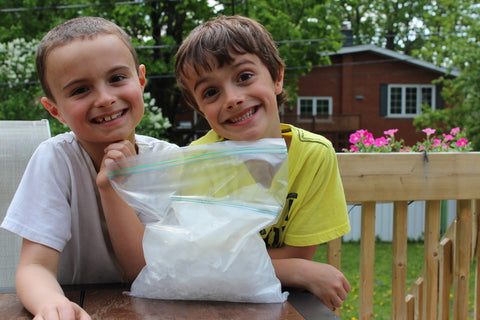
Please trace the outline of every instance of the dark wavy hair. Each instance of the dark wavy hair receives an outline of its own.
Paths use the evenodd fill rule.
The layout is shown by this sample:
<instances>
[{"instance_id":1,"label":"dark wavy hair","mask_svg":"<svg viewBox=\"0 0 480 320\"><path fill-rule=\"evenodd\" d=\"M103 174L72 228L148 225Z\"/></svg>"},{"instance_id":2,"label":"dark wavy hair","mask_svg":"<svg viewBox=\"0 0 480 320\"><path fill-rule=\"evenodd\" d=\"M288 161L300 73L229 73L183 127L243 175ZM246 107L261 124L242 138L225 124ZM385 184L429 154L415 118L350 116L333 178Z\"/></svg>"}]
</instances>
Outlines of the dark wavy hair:
<instances>
[{"instance_id":1,"label":"dark wavy hair","mask_svg":"<svg viewBox=\"0 0 480 320\"><path fill-rule=\"evenodd\" d=\"M278 79L285 65L279 54L277 47L270 33L261 24L250 18L239 16L218 16L194 28L177 51L175 63L175 74L185 102L191 107L201 114L192 93L188 90L183 81L187 76L186 70L194 70L198 75L203 71L211 71L215 65L221 67L234 61L232 54L255 54L267 68L274 82ZM277 96L277 104L280 105L287 101L285 90Z\"/></svg>"}]
</instances>

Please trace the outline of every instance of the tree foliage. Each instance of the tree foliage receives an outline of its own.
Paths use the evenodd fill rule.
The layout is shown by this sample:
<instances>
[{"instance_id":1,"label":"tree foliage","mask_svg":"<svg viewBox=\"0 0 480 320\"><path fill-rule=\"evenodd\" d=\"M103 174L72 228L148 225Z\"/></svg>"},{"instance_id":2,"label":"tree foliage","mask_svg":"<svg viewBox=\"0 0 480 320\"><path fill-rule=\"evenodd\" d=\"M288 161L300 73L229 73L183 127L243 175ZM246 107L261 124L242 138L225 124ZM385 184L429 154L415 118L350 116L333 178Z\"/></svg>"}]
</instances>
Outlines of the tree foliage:
<instances>
[{"instance_id":1,"label":"tree foliage","mask_svg":"<svg viewBox=\"0 0 480 320\"><path fill-rule=\"evenodd\" d=\"M465 128L475 150L480 150L480 67L477 62L480 57L480 37L479 6L469 1L456 2L447 0L438 1L426 19L435 31L427 45L418 51L418 55L425 59L429 58L438 64L444 65L459 72L458 76L454 78L443 77L437 81L443 85L442 96L451 107L441 110L425 112L414 120L414 124L418 127L424 126L451 127L461 127Z\"/></svg>"},{"instance_id":2,"label":"tree foliage","mask_svg":"<svg viewBox=\"0 0 480 320\"><path fill-rule=\"evenodd\" d=\"M428 10L428 5L432 2L424 0L411 1L407 0L390 1L384 0L349 0L345 1L333 0L332 13L342 17L343 21L348 23L352 30L355 44L375 44L388 49L402 52L408 54L415 48L420 48L424 39L420 36L424 31L423 18Z\"/></svg>"}]
</instances>

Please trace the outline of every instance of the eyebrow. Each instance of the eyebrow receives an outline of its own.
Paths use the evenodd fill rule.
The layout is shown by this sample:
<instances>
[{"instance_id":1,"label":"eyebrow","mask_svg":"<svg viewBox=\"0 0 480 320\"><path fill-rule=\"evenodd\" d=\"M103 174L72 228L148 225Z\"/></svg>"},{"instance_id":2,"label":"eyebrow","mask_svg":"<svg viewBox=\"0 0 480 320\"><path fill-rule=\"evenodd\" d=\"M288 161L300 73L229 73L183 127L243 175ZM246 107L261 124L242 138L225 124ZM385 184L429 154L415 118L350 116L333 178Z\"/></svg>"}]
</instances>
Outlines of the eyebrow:
<instances>
[{"instance_id":1,"label":"eyebrow","mask_svg":"<svg viewBox=\"0 0 480 320\"><path fill-rule=\"evenodd\" d=\"M237 68L245 64L250 64L248 63L254 64L254 62L252 60L248 59L242 59L230 65L234 68ZM195 83L193 91L195 92L198 87L198 86L207 81L208 81L209 77L208 76L200 79Z\"/></svg>"}]
</instances>

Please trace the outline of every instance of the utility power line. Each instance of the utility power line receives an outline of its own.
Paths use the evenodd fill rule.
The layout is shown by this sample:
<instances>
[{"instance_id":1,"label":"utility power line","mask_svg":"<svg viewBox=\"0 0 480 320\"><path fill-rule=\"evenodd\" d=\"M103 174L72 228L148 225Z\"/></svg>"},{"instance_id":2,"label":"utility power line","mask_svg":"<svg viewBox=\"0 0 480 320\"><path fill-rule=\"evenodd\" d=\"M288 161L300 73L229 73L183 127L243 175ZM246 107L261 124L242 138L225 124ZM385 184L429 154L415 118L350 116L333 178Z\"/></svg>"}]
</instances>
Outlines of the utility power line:
<instances>
[{"instance_id":1,"label":"utility power line","mask_svg":"<svg viewBox=\"0 0 480 320\"><path fill-rule=\"evenodd\" d=\"M64 5L52 6L30 7L12 8L0 9L0 12L15 12L36 11L44 10L61 9L78 9L92 7L108 6L121 5L135 5L147 3L157 2L161 2L161 0L144 0L142 1L128 1L111 3L85 4ZM168 0L171 1L179 1L177 0Z\"/></svg>"}]
</instances>

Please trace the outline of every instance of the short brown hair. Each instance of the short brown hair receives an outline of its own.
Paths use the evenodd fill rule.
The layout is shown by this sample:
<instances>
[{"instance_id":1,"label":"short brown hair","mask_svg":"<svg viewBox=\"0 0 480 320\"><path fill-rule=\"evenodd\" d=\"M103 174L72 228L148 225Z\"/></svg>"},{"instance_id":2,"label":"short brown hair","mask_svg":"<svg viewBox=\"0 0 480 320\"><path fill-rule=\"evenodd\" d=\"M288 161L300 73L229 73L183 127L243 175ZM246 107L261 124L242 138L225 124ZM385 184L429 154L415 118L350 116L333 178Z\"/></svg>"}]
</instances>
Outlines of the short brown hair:
<instances>
[{"instance_id":1,"label":"short brown hair","mask_svg":"<svg viewBox=\"0 0 480 320\"><path fill-rule=\"evenodd\" d=\"M137 69L139 64L137 55L129 37L124 30L114 23L105 19L98 17L78 17L62 23L53 28L44 36L39 45L36 56L36 65L38 76L44 92L47 97L54 100L49 86L46 80L46 60L48 55L53 49L66 44L74 40L81 39L88 39L103 34L109 34L118 36L125 44L131 53Z\"/></svg>"},{"instance_id":2,"label":"short brown hair","mask_svg":"<svg viewBox=\"0 0 480 320\"><path fill-rule=\"evenodd\" d=\"M286 66L280 57L275 43L270 33L259 23L252 19L240 16L219 16L208 21L203 24L196 27L192 31L182 44L176 54L175 67L175 73L178 84L182 90L182 94L187 104L194 109L201 113L191 92L189 92L182 79L186 78L186 69L191 68L198 74L203 70L211 71L216 63L220 67L226 64L232 63L234 59L231 54L244 54L248 53L257 55L267 68L271 76L274 81L278 80L282 70ZM277 104L280 105L286 101L286 94L283 90L277 97Z\"/></svg>"}]
</instances>

